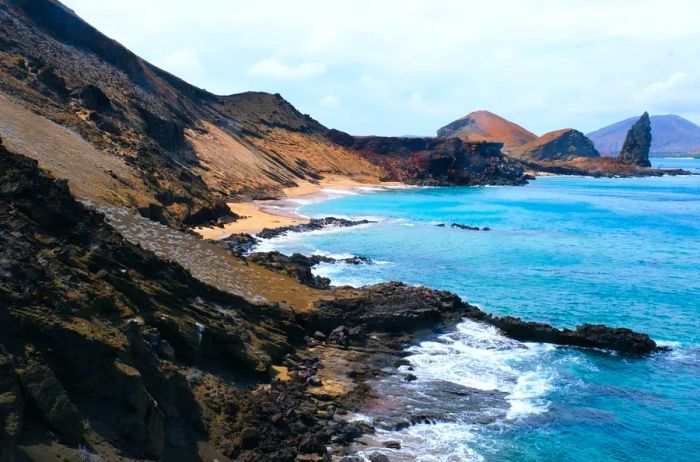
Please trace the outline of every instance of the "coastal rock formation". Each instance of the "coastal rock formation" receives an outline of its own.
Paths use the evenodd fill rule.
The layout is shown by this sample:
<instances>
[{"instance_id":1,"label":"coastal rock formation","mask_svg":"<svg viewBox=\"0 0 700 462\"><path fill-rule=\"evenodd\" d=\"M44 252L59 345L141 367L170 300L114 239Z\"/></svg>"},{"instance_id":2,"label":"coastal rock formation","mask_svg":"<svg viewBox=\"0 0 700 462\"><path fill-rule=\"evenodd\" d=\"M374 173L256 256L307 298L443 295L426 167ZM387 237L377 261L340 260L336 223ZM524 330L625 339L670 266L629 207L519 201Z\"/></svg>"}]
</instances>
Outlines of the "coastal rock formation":
<instances>
[{"instance_id":1,"label":"coastal rock formation","mask_svg":"<svg viewBox=\"0 0 700 462\"><path fill-rule=\"evenodd\" d=\"M585 324L573 330L556 328L548 324L523 321L512 316L499 317L484 312L477 307L464 302L456 295L449 292L405 285L401 283L391 282L353 290L347 289L338 289L333 300L320 300L316 303L319 310L302 315L300 322L322 332L330 332L338 326L361 327L363 331L380 330L386 332L411 332L450 321L455 322L464 317L493 325L498 328L507 336L517 340L542 342L570 346L606 349L636 354L646 354L660 349L648 335L623 328L613 328L602 325Z\"/></svg>"},{"instance_id":2,"label":"coastal rock formation","mask_svg":"<svg viewBox=\"0 0 700 462\"><path fill-rule=\"evenodd\" d=\"M514 338L539 338L556 343L643 353L656 348L652 340L628 330L586 325L570 334L545 325L520 322L490 316L451 293L391 282L359 289L344 287L319 292L313 306L297 306L294 310L275 305L253 303L199 282L182 268L127 242L105 223L103 216L73 199L65 182L53 179L39 170L36 161L7 152L0 144L0 323L0 443L4 458L36 443L37 435L53 444L36 449L48 460L93 456L111 460L203 460L202 452L222 460L318 460L329 457L327 447L334 445L339 451L356 437L371 430L341 419L371 393L363 381L392 368L404 347L414 341L416 332L447 327L466 317L495 325ZM279 380L268 384L267 371L277 371ZM311 352L305 350L306 342L317 347ZM348 388L333 381L345 380Z\"/></svg>"},{"instance_id":3,"label":"coastal rock formation","mask_svg":"<svg viewBox=\"0 0 700 462\"><path fill-rule=\"evenodd\" d=\"M536 139L535 135L522 127L499 116L488 111L480 110L471 113L441 128L437 132L437 136L442 138L455 137L470 141L484 141L495 142L503 144L503 148L506 152L510 152L516 148Z\"/></svg>"},{"instance_id":4,"label":"coastal rock formation","mask_svg":"<svg viewBox=\"0 0 700 462\"><path fill-rule=\"evenodd\" d=\"M523 321L519 318L507 316L499 317L488 316L485 320L503 331L507 336L520 341L530 341L580 347L608 349L627 353L644 354L652 352L659 349L655 342L646 334L639 333L625 328L612 328L602 325L585 324L577 327L575 330L555 328L548 324Z\"/></svg>"},{"instance_id":5,"label":"coastal rock formation","mask_svg":"<svg viewBox=\"0 0 700 462\"><path fill-rule=\"evenodd\" d=\"M373 223L375 222L366 219L358 220L351 220L333 217L327 217L323 218L313 218L307 223L270 229L264 229L256 235L259 238L264 239L268 239L287 234L291 232L304 232L315 231L327 228L338 227L343 228Z\"/></svg>"},{"instance_id":6,"label":"coastal rock formation","mask_svg":"<svg viewBox=\"0 0 700 462\"><path fill-rule=\"evenodd\" d=\"M650 121L648 113L646 111L632 126L627 133L627 135L621 151L617 158L618 162L627 165L631 165L643 167L652 167L649 158L649 154L652 138Z\"/></svg>"},{"instance_id":7,"label":"coastal rock formation","mask_svg":"<svg viewBox=\"0 0 700 462\"><path fill-rule=\"evenodd\" d=\"M543 161L566 160L577 157L598 157L600 156L593 144L583 133L573 129L563 129L550 132L515 149L512 154L516 157L527 160Z\"/></svg>"},{"instance_id":8,"label":"coastal rock formation","mask_svg":"<svg viewBox=\"0 0 700 462\"><path fill-rule=\"evenodd\" d=\"M277 272L291 276L303 284L318 289L326 289L330 287L330 279L325 277L313 275L312 268L321 263L342 263L355 265L364 264L372 264L371 260L365 257L357 256L339 259L320 255L315 255L307 256L297 253L290 255L286 255L276 251L271 252L255 252L247 256L246 260L260 265Z\"/></svg>"},{"instance_id":9,"label":"coastal rock formation","mask_svg":"<svg viewBox=\"0 0 700 462\"><path fill-rule=\"evenodd\" d=\"M661 156L686 155L700 153L700 126L677 115L669 114L667 115L654 115L650 116L652 139L650 150L650 156ZM628 131L639 117L631 117L586 134L594 143L601 155L613 157L620 153Z\"/></svg>"},{"instance_id":10,"label":"coastal rock formation","mask_svg":"<svg viewBox=\"0 0 700 462\"><path fill-rule=\"evenodd\" d=\"M491 142L470 142L457 138L407 138L371 136L367 137L354 137L336 130L330 130L327 136L343 146L355 151L375 164L381 167L385 175L382 179L422 185L471 185L504 184L518 185L528 182L520 163L503 155L501 151L502 144Z\"/></svg>"}]
</instances>

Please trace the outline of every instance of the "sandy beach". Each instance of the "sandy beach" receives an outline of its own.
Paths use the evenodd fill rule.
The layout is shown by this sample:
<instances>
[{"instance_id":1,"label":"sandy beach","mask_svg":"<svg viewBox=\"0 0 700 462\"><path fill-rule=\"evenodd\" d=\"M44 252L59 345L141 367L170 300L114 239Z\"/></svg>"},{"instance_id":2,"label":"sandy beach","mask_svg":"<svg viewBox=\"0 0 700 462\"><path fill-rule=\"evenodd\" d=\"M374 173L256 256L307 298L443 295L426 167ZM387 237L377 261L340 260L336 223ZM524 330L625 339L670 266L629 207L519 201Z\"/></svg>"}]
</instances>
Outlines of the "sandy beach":
<instances>
[{"instance_id":1,"label":"sandy beach","mask_svg":"<svg viewBox=\"0 0 700 462\"><path fill-rule=\"evenodd\" d=\"M241 233L255 234L266 228L274 228L299 224L309 222L308 218L297 214L295 210L300 204L299 199L310 202L328 199L342 195L342 191L350 191L365 188L379 188L403 185L397 182L385 182L377 183L374 177L366 181L340 176L328 176L318 183L300 182L298 186L283 189L285 197L280 199L228 203L229 208L242 218L234 222L226 224L222 227L199 227L194 229L202 238L215 240L224 238L232 234Z\"/></svg>"}]
</instances>

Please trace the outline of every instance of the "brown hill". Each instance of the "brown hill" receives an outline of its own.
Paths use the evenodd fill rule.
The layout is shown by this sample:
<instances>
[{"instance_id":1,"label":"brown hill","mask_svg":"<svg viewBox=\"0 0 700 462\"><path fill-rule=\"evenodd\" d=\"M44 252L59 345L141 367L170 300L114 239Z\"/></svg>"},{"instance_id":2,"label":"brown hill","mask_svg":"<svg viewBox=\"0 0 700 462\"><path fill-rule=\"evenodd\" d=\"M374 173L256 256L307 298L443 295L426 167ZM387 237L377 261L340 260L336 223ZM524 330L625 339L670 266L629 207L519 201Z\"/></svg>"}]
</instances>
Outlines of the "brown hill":
<instances>
[{"instance_id":1,"label":"brown hill","mask_svg":"<svg viewBox=\"0 0 700 462\"><path fill-rule=\"evenodd\" d=\"M582 133L573 129L568 128L549 132L542 136L526 144L519 147L512 152L513 156L523 159L551 161L569 159L577 157L600 157L592 142Z\"/></svg>"},{"instance_id":2,"label":"brown hill","mask_svg":"<svg viewBox=\"0 0 700 462\"><path fill-rule=\"evenodd\" d=\"M143 60L92 27L58 2L50 0L0 0L0 132L11 149L34 158L58 177L66 179L80 197L100 203L128 206L162 222L177 225L208 214L197 213L237 194L257 196L278 195L283 187L295 185L299 181L315 181L329 174L376 180L381 172L366 160L328 140L324 135L326 128L310 117L300 113L279 95L251 93L220 97L193 86ZM51 151L36 149L42 142L59 148ZM63 159L47 158L45 152L62 153Z\"/></svg>"},{"instance_id":3,"label":"brown hill","mask_svg":"<svg viewBox=\"0 0 700 462\"><path fill-rule=\"evenodd\" d=\"M536 139L536 135L516 124L486 110L480 110L471 113L439 129L437 133L438 137L457 137L464 138L470 141L483 141L498 142L503 144L506 151L510 151L517 147L527 143Z\"/></svg>"}]
</instances>

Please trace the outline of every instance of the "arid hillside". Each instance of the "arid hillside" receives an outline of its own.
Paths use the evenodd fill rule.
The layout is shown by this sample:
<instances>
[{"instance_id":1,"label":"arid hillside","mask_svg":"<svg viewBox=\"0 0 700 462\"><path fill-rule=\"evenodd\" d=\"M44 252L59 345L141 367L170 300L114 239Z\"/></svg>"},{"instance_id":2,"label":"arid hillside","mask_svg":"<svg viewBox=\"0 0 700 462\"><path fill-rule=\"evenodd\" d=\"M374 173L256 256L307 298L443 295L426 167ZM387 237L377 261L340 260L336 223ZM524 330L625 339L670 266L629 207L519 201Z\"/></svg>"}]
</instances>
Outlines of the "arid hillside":
<instances>
[{"instance_id":1,"label":"arid hillside","mask_svg":"<svg viewBox=\"0 0 700 462\"><path fill-rule=\"evenodd\" d=\"M537 136L524 128L491 112L483 110L479 110L471 113L439 129L437 133L439 137L456 137L472 141L485 141L503 143L505 151L509 152L516 148L536 139Z\"/></svg>"},{"instance_id":2,"label":"arid hillside","mask_svg":"<svg viewBox=\"0 0 700 462\"><path fill-rule=\"evenodd\" d=\"M279 195L282 188L295 185L297 181L316 181L329 173L376 181L380 171L367 161L331 142L325 136L326 128L308 116L300 113L279 95L252 92L221 97L197 88L150 64L99 32L58 2L50 0L2 1L0 7L0 134L13 150L34 158L60 178L65 178L79 197L107 204L140 209L143 215L176 226L216 214L216 205L238 194L260 197ZM44 152L61 153L62 159L44 157ZM59 150L36 149L42 144L56 146Z\"/></svg>"}]
</instances>

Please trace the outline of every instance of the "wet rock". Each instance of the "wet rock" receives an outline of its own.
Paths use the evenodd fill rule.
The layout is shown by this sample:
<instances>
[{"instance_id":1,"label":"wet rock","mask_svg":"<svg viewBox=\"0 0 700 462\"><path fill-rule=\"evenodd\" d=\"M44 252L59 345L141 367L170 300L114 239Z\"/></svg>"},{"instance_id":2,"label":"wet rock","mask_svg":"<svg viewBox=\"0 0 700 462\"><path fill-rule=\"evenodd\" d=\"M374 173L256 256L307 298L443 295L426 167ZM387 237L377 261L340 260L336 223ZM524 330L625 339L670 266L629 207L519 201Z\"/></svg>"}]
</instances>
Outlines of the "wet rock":
<instances>
[{"instance_id":1,"label":"wet rock","mask_svg":"<svg viewBox=\"0 0 700 462\"><path fill-rule=\"evenodd\" d=\"M586 324L579 326L574 330L566 329L561 330L547 324L534 322L527 322L515 317L508 316L499 318L489 316L486 321L500 329L508 336L517 340L540 342L579 347L609 349L627 353L644 354L657 350L658 346L647 334L639 333L626 328L614 328L603 325Z\"/></svg>"},{"instance_id":2,"label":"wet rock","mask_svg":"<svg viewBox=\"0 0 700 462\"><path fill-rule=\"evenodd\" d=\"M404 377L404 381L409 382L417 380L417 376L416 376L413 374L406 374Z\"/></svg>"},{"instance_id":3,"label":"wet rock","mask_svg":"<svg viewBox=\"0 0 700 462\"><path fill-rule=\"evenodd\" d=\"M316 340L323 341L327 338L325 334L319 331L315 331L313 335L313 336Z\"/></svg>"},{"instance_id":4,"label":"wet rock","mask_svg":"<svg viewBox=\"0 0 700 462\"><path fill-rule=\"evenodd\" d=\"M373 452L369 457L370 462L390 462L390 461L389 457L383 454L378 452Z\"/></svg>"},{"instance_id":5,"label":"wet rock","mask_svg":"<svg viewBox=\"0 0 700 462\"><path fill-rule=\"evenodd\" d=\"M472 226L461 224L456 223L452 223L450 226L453 228L456 228L464 230L478 231L481 229L477 226Z\"/></svg>"},{"instance_id":6,"label":"wet rock","mask_svg":"<svg viewBox=\"0 0 700 462\"><path fill-rule=\"evenodd\" d=\"M337 329L337 340L348 338L350 328L359 326L366 332L379 331L395 333L400 332L413 331L424 328L431 328L442 322L450 320L456 321L471 311L480 312L477 308L466 304L454 294L444 291L438 291L421 287L415 287L395 282L391 282L371 286L347 293L340 289L335 292L336 298L329 300L319 300L316 304L319 310L298 315L302 322L323 331Z\"/></svg>"},{"instance_id":7,"label":"wet rock","mask_svg":"<svg viewBox=\"0 0 700 462\"><path fill-rule=\"evenodd\" d=\"M340 459L340 462L364 462L364 459L359 456L351 455L349 456L345 456Z\"/></svg>"},{"instance_id":8,"label":"wet rock","mask_svg":"<svg viewBox=\"0 0 700 462\"><path fill-rule=\"evenodd\" d=\"M617 158L617 162L627 165L646 167L652 167L649 158L649 154L652 137L650 120L647 112L644 112L642 116L632 125L628 132L621 151Z\"/></svg>"},{"instance_id":9,"label":"wet rock","mask_svg":"<svg viewBox=\"0 0 700 462\"><path fill-rule=\"evenodd\" d=\"M399 441L395 440L387 440L389 441L385 441L382 443L384 447L392 449L401 449L401 445Z\"/></svg>"},{"instance_id":10,"label":"wet rock","mask_svg":"<svg viewBox=\"0 0 700 462\"><path fill-rule=\"evenodd\" d=\"M266 228L257 234L257 238L268 239L292 232L304 232L320 230L325 228L334 227L350 227L374 222L367 220L359 220L355 221L341 218L331 217L324 217L326 218L315 219L317 218L311 219L308 223L277 228L272 229Z\"/></svg>"},{"instance_id":11,"label":"wet rock","mask_svg":"<svg viewBox=\"0 0 700 462\"><path fill-rule=\"evenodd\" d=\"M50 368L39 364L30 366L20 373L20 379L24 393L31 405L46 423L57 433L74 442L83 441L83 418Z\"/></svg>"}]
</instances>

